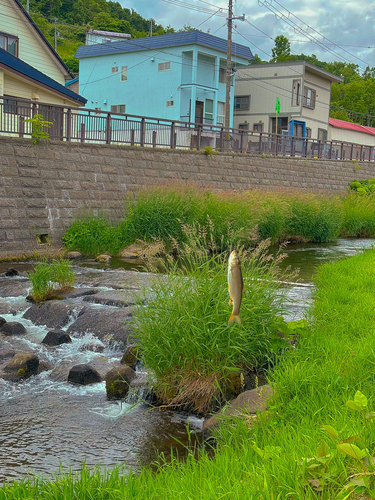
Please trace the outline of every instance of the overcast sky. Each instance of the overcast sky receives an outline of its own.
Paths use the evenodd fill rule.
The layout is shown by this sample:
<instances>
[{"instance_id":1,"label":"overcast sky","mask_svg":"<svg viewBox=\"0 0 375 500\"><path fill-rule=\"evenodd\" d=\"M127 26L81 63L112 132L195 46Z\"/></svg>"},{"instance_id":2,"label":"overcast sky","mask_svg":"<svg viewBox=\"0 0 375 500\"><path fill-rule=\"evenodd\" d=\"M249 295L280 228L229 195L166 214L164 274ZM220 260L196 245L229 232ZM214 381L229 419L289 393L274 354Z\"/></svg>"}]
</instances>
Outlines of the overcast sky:
<instances>
[{"instance_id":1,"label":"overcast sky","mask_svg":"<svg viewBox=\"0 0 375 500\"><path fill-rule=\"evenodd\" d=\"M292 53L297 54L302 52L308 55L314 54L320 59L328 62L339 61L355 63L363 70L369 65L375 67L375 41L374 37L375 17L375 2L371 0L264 0L233 0L235 17L245 14L246 21L235 21L233 40L250 47L253 54L257 54L264 60L270 59L275 37L282 34L290 40ZM177 30L187 24L223 38L227 37L226 21L228 2L219 0L119 0L124 7L133 8L145 18L151 18L165 27L169 25Z\"/></svg>"}]
</instances>

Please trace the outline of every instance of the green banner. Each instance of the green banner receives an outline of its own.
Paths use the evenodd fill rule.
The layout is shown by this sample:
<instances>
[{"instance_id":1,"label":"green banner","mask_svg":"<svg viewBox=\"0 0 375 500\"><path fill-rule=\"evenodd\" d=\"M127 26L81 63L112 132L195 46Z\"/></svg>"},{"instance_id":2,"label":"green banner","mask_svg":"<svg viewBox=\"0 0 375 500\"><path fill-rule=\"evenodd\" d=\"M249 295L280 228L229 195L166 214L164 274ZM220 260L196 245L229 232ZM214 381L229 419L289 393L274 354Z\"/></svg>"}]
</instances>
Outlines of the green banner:
<instances>
[{"instance_id":1,"label":"green banner","mask_svg":"<svg viewBox=\"0 0 375 500\"><path fill-rule=\"evenodd\" d=\"M278 97L276 99L276 112L278 116L280 113L280 101Z\"/></svg>"}]
</instances>

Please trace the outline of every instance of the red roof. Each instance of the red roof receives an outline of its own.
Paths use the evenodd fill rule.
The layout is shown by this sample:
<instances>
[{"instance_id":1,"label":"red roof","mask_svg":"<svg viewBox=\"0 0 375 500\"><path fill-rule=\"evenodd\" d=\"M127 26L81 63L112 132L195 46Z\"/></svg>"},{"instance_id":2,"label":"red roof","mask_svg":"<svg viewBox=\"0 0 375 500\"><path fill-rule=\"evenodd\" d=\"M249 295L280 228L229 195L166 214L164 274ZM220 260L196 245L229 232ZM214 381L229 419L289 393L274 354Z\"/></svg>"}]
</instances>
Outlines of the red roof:
<instances>
[{"instance_id":1,"label":"red roof","mask_svg":"<svg viewBox=\"0 0 375 500\"><path fill-rule=\"evenodd\" d=\"M341 120L332 118L329 118L329 125L338 128L350 130L363 133L370 135L375 135L375 128L365 126Z\"/></svg>"}]
</instances>

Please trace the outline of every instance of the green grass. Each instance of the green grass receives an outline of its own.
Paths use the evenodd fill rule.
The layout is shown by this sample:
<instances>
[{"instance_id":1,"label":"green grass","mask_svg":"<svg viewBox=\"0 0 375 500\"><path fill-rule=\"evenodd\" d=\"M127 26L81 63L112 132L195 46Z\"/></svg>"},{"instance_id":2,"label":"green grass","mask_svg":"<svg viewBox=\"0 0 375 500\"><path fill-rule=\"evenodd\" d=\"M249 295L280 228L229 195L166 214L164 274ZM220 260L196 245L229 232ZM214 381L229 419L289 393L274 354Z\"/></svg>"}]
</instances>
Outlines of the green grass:
<instances>
[{"instance_id":1,"label":"green grass","mask_svg":"<svg viewBox=\"0 0 375 500\"><path fill-rule=\"evenodd\" d=\"M286 240L301 242L305 241L318 242L332 241L338 237L375 237L375 203L372 196L365 196L352 192L338 196L300 192L295 190L279 191L251 190L240 193L228 192L214 192L189 184L172 183L141 190L134 196L128 196L125 201L124 218L116 225L103 218L87 218L76 220L68 229L63 238L64 243L68 250L78 250L87 255L95 255L106 252L116 256L125 247L139 239L150 243L160 239L171 247L175 241L182 244L185 240L183 226L198 223L203 227L212 226L213 243L215 247L226 250L235 246L254 247L257 242L270 238L275 244Z\"/></svg>"},{"instance_id":2,"label":"green grass","mask_svg":"<svg viewBox=\"0 0 375 500\"><path fill-rule=\"evenodd\" d=\"M139 307L134 313L136 328L135 333L145 367L150 371L154 390L162 401L173 406L180 405L205 413L224 400L228 394L237 395L241 389L241 376L255 367L262 367L273 358L280 348L280 338L275 331L275 318L281 315L284 295L277 292L281 275L277 265L283 256L271 257L268 253L269 241L262 242L253 252L240 252L242 271L246 288L241 305L241 325L227 325L233 307L228 305L227 264L229 253L225 252L219 255L207 253L206 246L207 239L199 225L184 228L187 243L174 249L179 255L177 262L171 259L166 263L168 281L163 274L153 289L155 296L147 308ZM282 342L283 346L288 346L287 342Z\"/></svg>"},{"instance_id":3,"label":"green grass","mask_svg":"<svg viewBox=\"0 0 375 500\"><path fill-rule=\"evenodd\" d=\"M316 278L317 290L311 313L313 325L309 332L301 333L296 349L286 352L282 360L269 376L276 392L267 415L262 416L254 427L245 419L224 420L218 435L218 446L214 457L203 451L198 461L191 455L185 463L174 460L169 464L160 463L157 473L146 467L138 476L130 476L127 481L115 471L112 476L102 476L97 472L84 472L84 480L69 477L32 486L30 482L6 486L0 489L0 499L41 498L71 499L75 498L148 499L213 499L223 498L327 500L373 498L374 466L339 452L336 443L321 426L329 425L340 431L340 439L355 435L359 438L354 444L361 450L367 449L369 457L375 454L375 423L366 419L363 412L357 412L344 405L359 390L369 398L368 409L375 410L375 250L369 250L363 254L321 267ZM342 489L353 476L358 480L365 478L371 483L365 492L352 492ZM331 456L323 474L318 461L328 457L319 456L318 447L322 440L326 442Z\"/></svg>"},{"instance_id":4,"label":"green grass","mask_svg":"<svg viewBox=\"0 0 375 500\"><path fill-rule=\"evenodd\" d=\"M51 263L44 259L35 266L34 271L29 273L28 276L32 284L31 296L36 303L47 299L59 292L70 287L74 286L75 281L75 277L71 262L64 259L53 259Z\"/></svg>"}]
</instances>

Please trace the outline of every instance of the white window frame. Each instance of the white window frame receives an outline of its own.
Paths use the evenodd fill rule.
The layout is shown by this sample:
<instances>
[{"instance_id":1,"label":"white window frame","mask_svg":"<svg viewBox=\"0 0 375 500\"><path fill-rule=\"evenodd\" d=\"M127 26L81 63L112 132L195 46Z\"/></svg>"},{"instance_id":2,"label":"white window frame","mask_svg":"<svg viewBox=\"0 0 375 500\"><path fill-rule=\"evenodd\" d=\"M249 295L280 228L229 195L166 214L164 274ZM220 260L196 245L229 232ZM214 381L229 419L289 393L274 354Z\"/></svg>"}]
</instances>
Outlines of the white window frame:
<instances>
[{"instance_id":1,"label":"white window frame","mask_svg":"<svg viewBox=\"0 0 375 500\"><path fill-rule=\"evenodd\" d=\"M207 98L205 99L204 112L204 117L205 123L209 124L213 124L214 122L214 100L212 99ZM207 110L208 106L208 105L212 104L212 112Z\"/></svg>"},{"instance_id":2,"label":"white window frame","mask_svg":"<svg viewBox=\"0 0 375 500\"><path fill-rule=\"evenodd\" d=\"M17 57L18 57L19 51L19 38L16 36L12 35L2 32L0 32L0 38L1 36L4 40L4 48L2 49ZM9 40L13 40L11 41L15 43L15 54L9 51Z\"/></svg>"},{"instance_id":3,"label":"white window frame","mask_svg":"<svg viewBox=\"0 0 375 500\"><path fill-rule=\"evenodd\" d=\"M305 86L304 89L304 95L303 106L311 109L315 109L316 97L316 90L313 89Z\"/></svg>"},{"instance_id":4,"label":"white window frame","mask_svg":"<svg viewBox=\"0 0 375 500\"><path fill-rule=\"evenodd\" d=\"M158 71L170 71L171 66L171 62L169 61L165 61L167 62L162 62L158 63Z\"/></svg>"},{"instance_id":5,"label":"white window frame","mask_svg":"<svg viewBox=\"0 0 375 500\"><path fill-rule=\"evenodd\" d=\"M128 79L128 66L121 66L121 81L127 81Z\"/></svg>"},{"instance_id":6,"label":"white window frame","mask_svg":"<svg viewBox=\"0 0 375 500\"><path fill-rule=\"evenodd\" d=\"M219 101L218 100L217 117L217 125L224 125L225 119L225 102ZM222 113L220 113L220 108L222 108Z\"/></svg>"}]
</instances>

